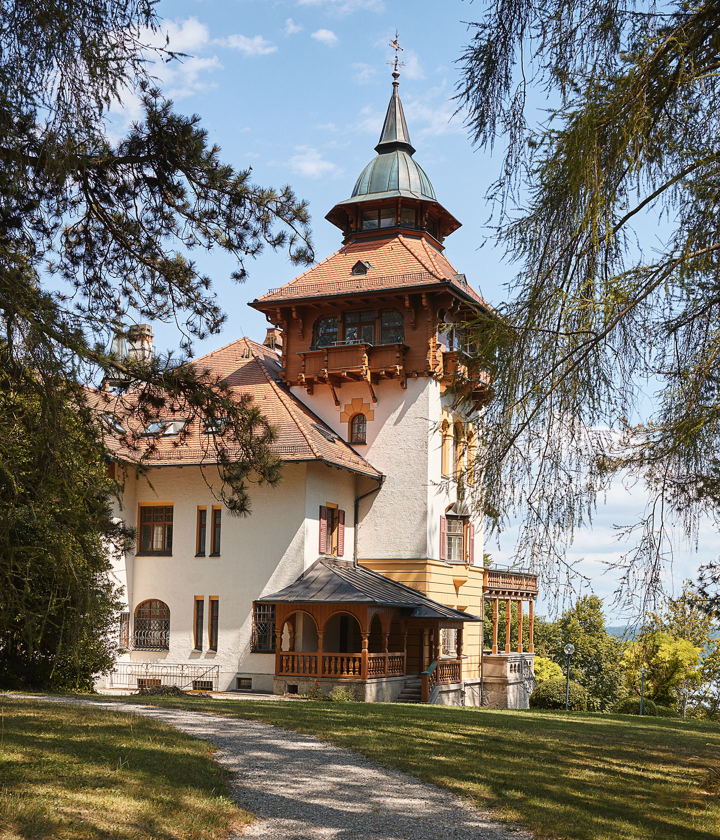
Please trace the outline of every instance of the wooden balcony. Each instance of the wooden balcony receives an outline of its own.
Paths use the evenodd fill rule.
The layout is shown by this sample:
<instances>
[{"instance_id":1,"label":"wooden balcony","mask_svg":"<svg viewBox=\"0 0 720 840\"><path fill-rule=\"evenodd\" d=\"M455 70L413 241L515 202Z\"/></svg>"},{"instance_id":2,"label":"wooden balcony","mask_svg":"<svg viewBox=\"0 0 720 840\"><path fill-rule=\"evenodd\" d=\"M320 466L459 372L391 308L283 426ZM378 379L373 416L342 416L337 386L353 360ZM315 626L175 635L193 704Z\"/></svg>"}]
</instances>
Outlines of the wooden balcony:
<instances>
[{"instance_id":1,"label":"wooden balcony","mask_svg":"<svg viewBox=\"0 0 720 840\"><path fill-rule=\"evenodd\" d=\"M462 682L462 658L455 659L442 659L434 661L421 675L421 696L422 702L429 702L432 693L436 686Z\"/></svg>"},{"instance_id":2,"label":"wooden balcony","mask_svg":"<svg viewBox=\"0 0 720 840\"><path fill-rule=\"evenodd\" d=\"M467 392L477 408L487 404L491 398L490 383L490 378L487 371L479 370L477 362L473 362L466 354L458 351L445 350L440 354L441 362L441 380L446 385L450 385L460 392Z\"/></svg>"},{"instance_id":3,"label":"wooden balcony","mask_svg":"<svg viewBox=\"0 0 720 840\"><path fill-rule=\"evenodd\" d=\"M341 384L343 380L359 381L364 380L373 384L384 378L399 378L403 387L405 383L405 355L408 348L402 343L379 345L363 343L333 345L320 349L298 353L302 361L301 371L299 378L300 384L310 388L315 383L329 382L335 384Z\"/></svg>"},{"instance_id":4,"label":"wooden balcony","mask_svg":"<svg viewBox=\"0 0 720 840\"><path fill-rule=\"evenodd\" d=\"M483 588L486 597L495 598L503 598L533 600L537 595L538 591L537 576L529 573L495 569L485 569Z\"/></svg>"},{"instance_id":5,"label":"wooden balcony","mask_svg":"<svg viewBox=\"0 0 720 840\"><path fill-rule=\"evenodd\" d=\"M278 651L276 655L276 675L298 677L320 677L334 679L367 679L405 675L405 652L355 654L337 653L307 653Z\"/></svg>"}]
</instances>

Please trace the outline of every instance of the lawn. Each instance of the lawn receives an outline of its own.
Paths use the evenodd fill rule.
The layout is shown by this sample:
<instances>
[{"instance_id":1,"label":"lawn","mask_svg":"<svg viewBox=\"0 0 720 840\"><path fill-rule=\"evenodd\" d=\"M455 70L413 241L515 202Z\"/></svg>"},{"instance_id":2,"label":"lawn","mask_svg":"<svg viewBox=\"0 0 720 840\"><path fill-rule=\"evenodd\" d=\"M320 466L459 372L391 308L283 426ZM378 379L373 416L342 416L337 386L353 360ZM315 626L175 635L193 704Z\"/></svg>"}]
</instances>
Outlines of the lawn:
<instances>
[{"instance_id":1,"label":"lawn","mask_svg":"<svg viewBox=\"0 0 720 840\"><path fill-rule=\"evenodd\" d=\"M213 746L151 720L108 710L7 698L0 694L0 837L4 840L99 840L225 840L232 831L252 820L252 816L234 806L228 794L229 773L212 761Z\"/></svg>"},{"instance_id":2,"label":"lawn","mask_svg":"<svg viewBox=\"0 0 720 840\"><path fill-rule=\"evenodd\" d=\"M714 840L720 836L720 726L711 723L595 714L505 711L484 709L373 704L149 698L126 699L240 716L315 735L339 745L350 747L390 767L397 768L471 798L479 806L493 810L499 818L516 821L544 836L569 840Z\"/></svg>"}]
</instances>

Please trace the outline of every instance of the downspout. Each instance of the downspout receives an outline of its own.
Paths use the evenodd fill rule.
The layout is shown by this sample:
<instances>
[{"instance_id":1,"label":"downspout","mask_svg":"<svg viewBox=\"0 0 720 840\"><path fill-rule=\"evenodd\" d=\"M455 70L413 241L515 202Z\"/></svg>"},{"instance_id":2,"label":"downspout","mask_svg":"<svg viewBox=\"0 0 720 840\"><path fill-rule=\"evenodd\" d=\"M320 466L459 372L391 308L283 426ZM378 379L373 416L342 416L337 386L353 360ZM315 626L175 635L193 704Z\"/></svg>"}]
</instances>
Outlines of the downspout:
<instances>
[{"instance_id":1,"label":"downspout","mask_svg":"<svg viewBox=\"0 0 720 840\"><path fill-rule=\"evenodd\" d=\"M358 524L359 508L359 502L363 499L379 491L383 486L385 479L385 475L382 475L377 479L378 483L377 487L355 498L354 505L354 541L353 562L353 566L357 567L358 563L357 556L358 538L359 522Z\"/></svg>"}]
</instances>

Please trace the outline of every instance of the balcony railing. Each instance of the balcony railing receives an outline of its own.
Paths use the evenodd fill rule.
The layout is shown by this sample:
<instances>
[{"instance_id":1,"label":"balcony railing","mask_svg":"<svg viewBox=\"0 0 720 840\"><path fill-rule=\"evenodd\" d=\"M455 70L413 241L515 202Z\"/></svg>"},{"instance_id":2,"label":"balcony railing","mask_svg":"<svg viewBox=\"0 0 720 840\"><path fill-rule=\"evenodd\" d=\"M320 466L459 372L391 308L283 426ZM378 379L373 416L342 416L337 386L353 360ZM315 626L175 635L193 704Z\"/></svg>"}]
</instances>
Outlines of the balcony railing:
<instances>
[{"instance_id":1,"label":"balcony railing","mask_svg":"<svg viewBox=\"0 0 720 840\"><path fill-rule=\"evenodd\" d=\"M384 371L392 369L403 369L406 347L403 343L380 344L356 343L345 343L299 353L302 360L302 373L307 379L330 374L341 374L352 372L359 374Z\"/></svg>"},{"instance_id":2,"label":"balcony railing","mask_svg":"<svg viewBox=\"0 0 720 840\"><path fill-rule=\"evenodd\" d=\"M363 673L363 654L329 653L314 653L284 652L279 651L276 655L276 676L313 677L321 677L331 679L363 679L393 676L403 676L405 672L405 652L379 653L367 653L367 672Z\"/></svg>"},{"instance_id":3,"label":"balcony railing","mask_svg":"<svg viewBox=\"0 0 720 840\"><path fill-rule=\"evenodd\" d=\"M436 686L462 682L462 659L455 659L435 660L421 675L421 696L422 702L429 702L429 701Z\"/></svg>"},{"instance_id":4,"label":"balcony railing","mask_svg":"<svg viewBox=\"0 0 720 840\"><path fill-rule=\"evenodd\" d=\"M136 618L133 636L133 648L137 650L169 650L169 619L150 619Z\"/></svg>"},{"instance_id":5,"label":"balcony railing","mask_svg":"<svg viewBox=\"0 0 720 840\"><path fill-rule=\"evenodd\" d=\"M491 595L496 594L500 596L504 594L532 593L536 594L538 591L537 576L528 572L507 570L486 569L484 576L484 591Z\"/></svg>"}]
</instances>

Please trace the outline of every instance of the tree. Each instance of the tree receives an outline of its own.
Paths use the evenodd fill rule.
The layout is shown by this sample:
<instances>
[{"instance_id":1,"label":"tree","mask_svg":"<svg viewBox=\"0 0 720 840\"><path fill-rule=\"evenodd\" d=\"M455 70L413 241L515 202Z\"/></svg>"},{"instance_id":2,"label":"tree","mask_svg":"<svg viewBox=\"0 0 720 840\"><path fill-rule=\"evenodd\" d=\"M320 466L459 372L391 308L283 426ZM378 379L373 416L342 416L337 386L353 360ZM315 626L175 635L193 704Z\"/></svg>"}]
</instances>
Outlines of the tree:
<instances>
[{"instance_id":1,"label":"tree","mask_svg":"<svg viewBox=\"0 0 720 840\"><path fill-rule=\"evenodd\" d=\"M675 639L667 633L652 631L643 633L633 642L628 645L623 653L622 662L628 688L639 696L642 688L641 669L645 669L644 690L649 698L657 704L675 706L677 702L677 692L684 683L700 681L697 668L699 660L699 650L685 639Z\"/></svg>"},{"instance_id":2,"label":"tree","mask_svg":"<svg viewBox=\"0 0 720 840\"><path fill-rule=\"evenodd\" d=\"M233 513L249 512L248 481L277 483L280 463L269 448L276 433L250 400L234 398L218 378L189 364L193 340L220 331L224 318L209 281L192 259L193 250L222 248L238 259L233 279L243 280L247 262L267 247L287 249L292 261L311 261L308 209L287 186L278 191L253 184L249 171L237 171L221 161L219 148L210 145L197 116L178 115L153 82L151 59L178 60L172 52L147 46L159 27L153 0L51 0L42 4L11 0L0 7L0 308L0 336L5 368L1 424L12 430L28 425L26 444L3 451L3 486L13 490L4 500L11 523L34 511L47 511L41 531L51 535L55 501L64 512L67 543L47 553L36 567L33 588L51 612L57 605L53 577L77 578L76 596L82 588L101 613L112 598L86 582L99 575L102 538L114 539L106 486L97 480L102 451L91 447L103 432L96 395L86 387L119 377L135 384L130 395L118 396L116 408L135 418L123 435L123 444L142 454L138 434L163 409L180 411L185 418L223 419L224 434L210 436L221 479L220 496ZM141 361L108 352L112 336L143 319L176 322L182 330L182 356ZM106 122L109 107L126 96L139 96L143 115L119 142L109 140ZM24 599L28 584L12 570L0 592L0 609L32 609ZM22 529L13 526L3 532L3 562L18 554L38 557L39 543L25 544ZM54 674L59 667L60 643L41 644L42 634L28 631L23 637L28 666L43 656L56 656ZM84 621L80 607L64 610L65 622L75 629L57 631L66 651L68 637L78 647ZM41 457L58 470L60 485L31 478ZM4 639L2 656L12 657L20 648ZM93 508L93 513L70 515L75 501L82 510ZM92 503L85 488L90 481L98 487ZM14 400L19 400L26 418L18 422ZM33 413L47 426L41 429L31 425ZM78 426L73 428L68 416L74 412Z\"/></svg>"},{"instance_id":3,"label":"tree","mask_svg":"<svg viewBox=\"0 0 720 840\"><path fill-rule=\"evenodd\" d=\"M565 611L557 621L536 624L536 648L543 655L559 665L565 671L567 659L563 649L568 642L574 645L575 651L570 660L570 676L588 691L588 708L599 710L607 710L625 693L623 685L623 674L620 668L622 646L619 640L607 634L601 600L596 596L584 596L577 601L573 607Z\"/></svg>"},{"instance_id":4,"label":"tree","mask_svg":"<svg viewBox=\"0 0 720 840\"><path fill-rule=\"evenodd\" d=\"M484 446L478 448L484 482L484 504L495 527L520 508L525 515L519 553L540 563L549 581L564 574L562 546L592 517L596 500L613 476L628 474L647 483L651 497L642 520L628 526L636 541L622 563L627 604L649 611L659 591L663 561L669 552L668 524L673 517L690 533L703 513L717 519L720 496L720 420L716 358L720 347L720 225L717 210L720 182L717 99L720 4L715 0L657 4L585 0L551 0L545 4L498 0L487 6L462 57L458 98L474 141L483 147L507 140L502 171L489 196L497 201L496 241L521 268L497 317L484 316L473 325L479 361L493 377L495 398L487 409ZM709 570L708 585L716 607L718 578ZM542 120L534 125L527 114L537 106ZM642 596L636 605L631 599L639 588Z\"/></svg>"}]
</instances>

